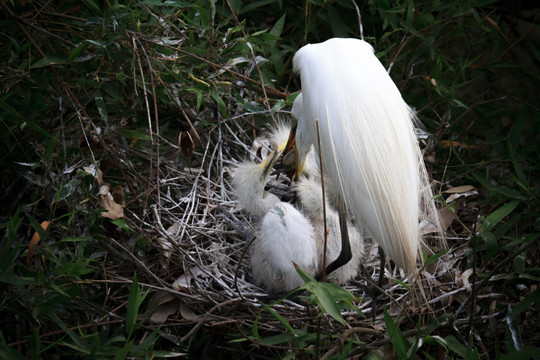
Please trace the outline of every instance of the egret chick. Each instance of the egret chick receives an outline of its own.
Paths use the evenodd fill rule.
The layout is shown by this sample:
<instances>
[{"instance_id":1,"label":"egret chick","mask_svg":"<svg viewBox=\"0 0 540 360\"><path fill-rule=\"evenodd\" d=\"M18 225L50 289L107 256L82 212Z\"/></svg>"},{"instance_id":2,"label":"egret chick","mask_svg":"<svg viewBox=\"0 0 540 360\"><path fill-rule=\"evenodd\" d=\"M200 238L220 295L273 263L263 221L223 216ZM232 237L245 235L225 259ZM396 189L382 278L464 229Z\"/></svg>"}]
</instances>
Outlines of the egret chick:
<instances>
[{"instance_id":1,"label":"egret chick","mask_svg":"<svg viewBox=\"0 0 540 360\"><path fill-rule=\"evenodd\" d=\"M258 233L250 248L250 261L254 283L262 285L271 292L278 292L289 291L304 284L293 265L296 264L309 273L315 275L319 265L314 230L308 219L292 205L282 201L276 196L264 190L270 172L274 163L281 152L279 150L274 152L260 164L249 162L244 162L238 165L235 171L232 183L240 205L259 222Z\"/></svg>"},{"instance_id":2,"label":"egret chick","mask_svg":"<svg viewBox=\"0 0 540 360\"><path fill-rule=\"evenodd\" d=\"M341 232L339 218L337 211L326 200L326 230L325 228L322 191L321 183L313 177L302 176L295 187L299 201L302 207L302 211L310 220L314 228L316 236L317 248L317 252L319 256L319 263L322 267L324 252L324 242L325 232L327 231L326 265L337 259L341 251ZM348 221L347 225L352 256L349 262L326 276L326 281L340 284L344 284L357 276L364 254L364 240L360 232ZM322 273L322 269L319 269L319 273Z\"/></svg>"}]
</instances>

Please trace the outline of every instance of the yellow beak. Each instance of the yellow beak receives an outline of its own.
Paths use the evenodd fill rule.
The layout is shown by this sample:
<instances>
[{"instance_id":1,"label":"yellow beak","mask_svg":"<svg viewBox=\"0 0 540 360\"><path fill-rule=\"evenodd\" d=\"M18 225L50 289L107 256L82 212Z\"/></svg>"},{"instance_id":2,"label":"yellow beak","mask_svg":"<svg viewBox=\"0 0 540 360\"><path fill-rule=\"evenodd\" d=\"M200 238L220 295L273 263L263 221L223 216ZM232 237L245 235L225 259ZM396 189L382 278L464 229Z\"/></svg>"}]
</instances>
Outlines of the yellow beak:
<instances>
[{"instance_id":1,"label":"yellow beak","mask_svg":"<svg viewBox=\"0 0 540 360\"><path fill-rule=\"evenodd\" d=\"M270 174L272 168L276 161L283 152L286 147L287 143L283 142L283 143L279 145L277 149L275 150L269 155L261 162L262 172L263 179L266 179Z\"/></svg>"}]
</instances>

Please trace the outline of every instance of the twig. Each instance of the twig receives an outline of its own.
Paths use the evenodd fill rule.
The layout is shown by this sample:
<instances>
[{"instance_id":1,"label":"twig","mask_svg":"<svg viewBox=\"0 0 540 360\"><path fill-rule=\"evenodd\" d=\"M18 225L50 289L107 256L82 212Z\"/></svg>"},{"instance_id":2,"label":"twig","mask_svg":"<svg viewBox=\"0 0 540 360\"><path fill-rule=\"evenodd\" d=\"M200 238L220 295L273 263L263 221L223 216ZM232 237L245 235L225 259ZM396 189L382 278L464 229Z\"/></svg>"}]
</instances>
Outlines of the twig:
<instances>
[{"instance_id":1,"label":"twig","mask_svg":"<svg viewBox=\"0 0 540 360\"><path fill-rule=\"evenodd\" d=\"M264 80L259 66L258 65L254 51L252 45L249 43L247 35L244 30L244 28L240 22L236 14L229 1L230 0L226 0L228 6L235 20L243 35L247 45L251 53L254 63L259 75L261 88L262 88L264 97L264 103L269 111L271 108L264 83ZM271 117L273 121L273 125L277 127L277 121L271 112ZM252 123L254 127L254 119ZM255 133L254 136L255 138Z\"/></svg>"}]
</instances>

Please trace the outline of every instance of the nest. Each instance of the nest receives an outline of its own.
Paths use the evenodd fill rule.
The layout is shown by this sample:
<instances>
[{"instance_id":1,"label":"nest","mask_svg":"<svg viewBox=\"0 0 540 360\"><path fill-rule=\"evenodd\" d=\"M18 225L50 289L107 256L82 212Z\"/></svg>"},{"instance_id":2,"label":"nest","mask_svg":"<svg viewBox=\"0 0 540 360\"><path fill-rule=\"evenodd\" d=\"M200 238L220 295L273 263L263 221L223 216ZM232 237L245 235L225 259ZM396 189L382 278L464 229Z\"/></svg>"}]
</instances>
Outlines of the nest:
<instances>
[{"instance_id":1,"label":"nest","mask_svg":"<svg viewBox=\"0 0 540 360\"><path fill-rule=\"evenodd\" d=\"M160 284L152 287L158 291L150 303L156 309L150 320L161 324L174 318L191 328L184 336L184 341L202 326L217 329L225 334L236 333L247 334L257 319L260 333L271 335L283 332L279 319L262 304L267 304L293 327L300 328L307 324L316 327L318 309L304 297L282 300L251 282L248 246L255 232L252 220L238 208L230 183L230 173L235 164L248 158L259 162L271 149L271 144L263 138L253 139L236 120L221 121L210 132L202 151L192 153L191 166L186 163L178 164L178 159L162 158L159 165L163 176L156 182L156 202L149 207L153 219L145 224L144 232L151 235L152 244L159 252L159 265L153 275ZM404 314L410 321L413 333L418 316L437 317L453 306L455 298L461 296L461 304L465 303L470 286L466 274L461 274L457 267L468 249L463 240L457 238L453 240L454 250L422 270L421 281L424 294L409 291L408 284L417 289L396 267L391 274L387 268L386 279L392 279L383 286L385 296L380 296L375 309L363 273L343 287L357 297L357 311L343 312L346 328L325 315L332 332L342 331L342 336L354 336L377 346L376 340L385 342L383 308L393 317ZM364 266L374 280L379 277L379 259L376 245L367 241Z\"/></svg>"}]
</instances>

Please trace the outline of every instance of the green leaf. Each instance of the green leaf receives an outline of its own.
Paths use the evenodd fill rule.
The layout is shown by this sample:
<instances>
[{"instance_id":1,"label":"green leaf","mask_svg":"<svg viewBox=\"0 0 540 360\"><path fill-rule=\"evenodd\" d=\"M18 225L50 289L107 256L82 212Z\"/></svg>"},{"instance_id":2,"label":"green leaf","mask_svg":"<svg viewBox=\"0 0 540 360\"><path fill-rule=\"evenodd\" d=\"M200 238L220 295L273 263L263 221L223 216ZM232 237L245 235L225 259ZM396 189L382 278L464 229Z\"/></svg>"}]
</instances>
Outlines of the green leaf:
<instances>
[{"instance_id":1,"label":"green leaf","mask_svg":"<svg viewBox=\"0 0 540 360\"><path fill-rule=\"evenodd\" d=\"M284 24L285 24L286 14L284 14L274 25L270 31L269 33L277 37L280 37L283 30ZM271 42L274 43L276 42Z\"/></svg>"},{"instance_id":2,"label":"green leaf","mask_svg":"<svg viewBox=\"0 0 540 360\"><path fill-rule=\"evenodd\" d=\"M137 282L136 274L135 273L132 282L128 299L127 307L126 324L126 330L129 336L131 336L136 324L139 308L142 301L140 289Z\"/></svg>"},{"instance_id":3,"label":"green leaf","mask_svg":"<svg viewBox=\"0 0 540 360\"><path fill-rule=\"evenodd\" d=\"M114 357L114 360L122 360L126 358L129 353L129 352L133 346L135 340L133 339L132 339L123 346L120 350L116 351L115 350L116 354Z\"/></svg>"},{"instance_id":4,"label":"green leaf","mask_svg":"<svg viewBox=\"0 0 540 360\"><path fill-rule=\"evenodd\" d=\"M30 223L30 224L39 235L41 240L47 239L47 233L42 227L38 221L31 215L27 213L26 216L28 219Z\"/></svg>"},{"instance_id":5,"label":"green leaf","mask_svg":"<svg viewBox=\"0 0 540 360\"><path fill-rule=\"evenodd\" d=\"M316 281L314 277L310 274L297 265L295 263L295 268L297 272L302 279L305 283L315 283Z\"/></svg>"},{"instance_id":6,"label":"green leaf","mask_svg":"<svg viewBox=\"0 0 540 360\"><path fill-rule=\"evenodd\" d=\"M288 330L290 334L294 335L296 333L295 332L291 325L280 315L273 309L267 305L262 303L261 302L262 307L269 312L273 316Z\"/></svg>"},{"instance_id":7,"label":"green leaf","mask_svg":"<svg viewBox=\"0 0 540 360\"><path fill-rule=\"evenodd\" d=\"M59 241L64 242L84 242L91 241L93 238L90 236L81 236L77 237L64 237Z\"/></svg>"},{"instance_id":8,"label":"green leaf","mask_svg":"<svg viewBox=\"0 0 540 360\"><path fill-rule=\"evenodd\" d=\"M280 334L273 336L261 339L258 342L265 345L276 345L280 344L287 343L295 339L295 336L289 333L282 333L284 334Z\"/></svg>"},{"instance_id":9,"label":"green leaf","mask_svg":"<svg viewBox=\"0 0 540 360\"><path fill-rule=\"evenodd\" d=\"M398 328L388 313L386 309L384 309L384 316L387 330L387 334L389 337L395 351L399 359L407 359L407 353L405 340L403 336Z\"/></svg>"},{"instance_id":10,"label":"green leaf","mask_svg":"<svg viewBox=\"0 0 540 360\"><path fill-rule=\"evenodd\" d=\"M117 130L119 134L127 138L143 140L151 140L151 139L150 135L144 132L138 130L134 130L122 128Z\"/></svg>"},{"instance_id":11,"label":"green leaf","mask_svg":"<svg viewBox=\"0 0 540 360\"><path fill-rule=\"evenodd\" d=\"M46 56L40 59L30 66L31 69L39 68L44 67L50 65L58 65L65 64L66 62L66 58L62 56L52 55L46 55Z\"/></svg>"},{"instance_id":12,"label":"green leaf","mask_svg":"<svg viewBox=\"0 0 540 360\"><path fill-rule=\"evenodd\" d=\"M531 308L533 306L539 306L540 304L540 289L536 289L536 290L527 296L524 299L514 306L513 311L513 312L516 316L520 314L526 310Z\"/></svg>"},{"instance_id":13,"label":"green leaf","mask_svg":"<svg viewBox=\"0 0 540 360\"><path fill-rule=\"evenodd\" d=\"M88 343L80 336L73 331L65 325L63 321L53 311L49 315L56 325L58 326L70 337L74 344L66 343L64 342L63 344L73 348L80 352L84 354L89 354L92 348L92 346Z\"/></svg>"},{"instance_id":14,"label":"green leaf","mask_svg":"<svg viewBox=\"0 0 540 360\"><path fill-rule=\"evenodd\" d=\"M72 50L67 59L67 62L69 62L79 57L84 50L88 45L88 42L84 41L74 49Z\"/></svg>"},{"instance_id":15,"label":"green leaf","mask_svg":"<svg viewBox=\"0 0 540 360\"><path fill-rule=\"evenodd\" d=\"M497 357L498 360L518 360L525 359L530 360L528 359L540 360L540 348L533 346L528 346L519 351L514 351L504 355L500 356Z\"/></svg>"},{"instance_id":16,"label":"green leaf","mask_svg":"<svg viewBox=\"0 0 540 360\"><path fill-rule=\"evenodd\" d=\"M257 316L252 326L252 335L254 339L258 339L259 337L258 328L258 324L260 316L261 315L257 315Z\"/></svg>"},{"instance_id":17,"label":"green leaf","mask_svg":"<svg viewBox=\"0 0 540 360\"><path fill-rule=\"evenodd\" d=\"M28 357L24 356L11 346L9 346L5 338L4 338L2 330L0 330L0 358L3 359L24 360L28 359L26 358Z\"/></svg>"},{"instance_id":18,"label":"green leaf","mask_svg":"<svg viewBox=\"0 0 540 360\"><path fill-rule=\"evenodd\" d=\"M322 311L327 313L333 318L341 324L345 326L345 322L343 318L339 307L334 299L334 298L326 286L320 286L327 283L315 283L311 289L309 289L315 297L316 302Z\"/></svg>"},{"instance_id":19,"label":"green leaf","mask_svg":"<svg viewBox=\"0 0 540 360\"><path fill-rule=\"evenodd\" d=\"M468 351L467 346L466 346L459 341L453 336L447 336L445 339L446 344L448 348L460 356L464 359L468 359Z\"/></svg>"},{"instance_id":20,"label":"green leaf","mask_svg":"<svg viewBox=\"0 0 540 360\"><path fill-rule=\"evenodd\" d=\"M482 232L490 232L500 221L511 213L517 206L521 202L514 200L502 206L496 210L487 217L482 224Z\"/></svg>"},{"instance_id":21,"label":"green leaf","mask_svg":"<svg viewBox=\"0 0 540 360\"><path fill-rule=\"evenodd\" d=\"M436 262L444 255L448 253L451 249L447 249L445 250L440 252L433 255L429 257L426 257L426 253L424 251L425 266Z\"/></svg>"},{"instance_id":22,"label":"green leaf","mask_svg":"<svg viewBox=\"0 0 540 360\"><path fill-rule=\"evenodd\" d=\"M110 220L111 222L112 223L116 225L129 232L133 232L134 230L128 226L125 220L126 219L117 219L115 220Z\"/></svg>"}]
</instances>

